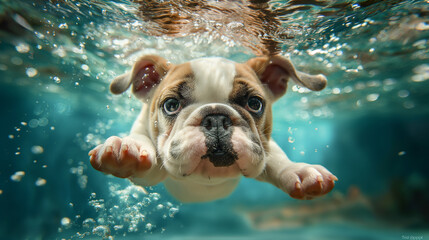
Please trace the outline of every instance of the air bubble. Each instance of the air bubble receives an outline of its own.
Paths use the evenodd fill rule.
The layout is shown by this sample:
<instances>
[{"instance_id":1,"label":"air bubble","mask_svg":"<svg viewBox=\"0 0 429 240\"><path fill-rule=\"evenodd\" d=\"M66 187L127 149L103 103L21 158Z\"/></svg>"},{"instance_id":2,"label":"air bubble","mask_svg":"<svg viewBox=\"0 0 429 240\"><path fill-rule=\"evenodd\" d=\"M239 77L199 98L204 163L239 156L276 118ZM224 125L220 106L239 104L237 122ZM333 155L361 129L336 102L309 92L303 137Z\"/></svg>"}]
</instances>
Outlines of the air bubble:
<instances>
[{"instance_id":1,"label":"air bubble","mask_svg":"<svg viewBox=\"0 0 429 240\"><path fill-rule=\"evenodd\" d=\"M38 145L34 145L36 146L32 146L31 151L33 154L42 154L44 151L43 147Z\"/></svg>"},{"instance_id":2,"label":"air bubble","mask_svg":"<svg viewBox=\"0 0 429 240\"><path fill-rule=\"evenodd\" d=\"M140 198L138 197L140 196L136 193L132 193L131 196L136 199Z\"/></svg>"},{"instance_id":3,"label":"air bubble","mask_svg":"<svg viewBox=\"0 0 429 240\"><path fill-rule=\"evenodd\" d=\"M92 218L88 218L84 220L82 224L84 226L82 227L88 228L92 228L96 225L96 221Z\"/></svg>"},{"instance_id":4,"label":"air bubble","mask_svg":"<svg viewBox=\"0 0 429 240\"><path fill-rule=\"evenodd\" d=\"M408 90L400 90L398 93L398 95L400 98L404 98L408 97L410 93L409 92Z\"/></svg>"},{"instance_id":5,"label":"air bubble","mask_svg":"<svg viewBox=\"0 0 429 240\"><path fill-rule=\"evenodd\" d=\"M153 229L153 225L151 223L147 223L146 225L146 229L150 231L151 230Z\"/></svg>"},{"instance_id":6,"label":"air bubble","mask_svg":"<svg viewBox=\"0 0 429 240\"><path fill-rule=\"evenodd\" d=\"M411 79L412 81L417 82L421 82L425 81L429 79L429 64L421 64L413 69L413 72L416 74L411 77Z\"/></svg>"},{"instance_id":7,"label":"air bubble","mask_svg":"<svg viewBox=\"0 0 429 240\"><path fill-rule=\"evenodd\" d=\"M25 172L23 171L18 171L14 173L10 178L11 180L16 182L20 182L25 175Z\"/></svg>"},{"instance_id":8,"label":"air bubble","mask_svg":"<svg viewBox=\"0 0 429 240\"><path fill-rule=\"evenodd\" d=\"M151 202L151 199L147 197L144 197L142 201L142 202L144 206L148 206Z\"/></svg>"},{"instance_id":9,"label":"air bubble","mask_svg":"<svg viewBox=\"0 0 429 240\"><path fill-rule=\"evenodd\" d=\"M59 47L53 50L52 53L57 55L62 58L66 57L67 55L67 53L65 49L63 48L65 47L60 46Z\"/></svg>"},{"instance_id":10,"label":"air bubble","mask_svg":"<svg viewBox=\"0 0 429 240\"><path fill-rule=\"evenodd\" d=\"M38 73L38 71L34 68L30 67L26 69L26 73L28 77L33 77L37 75Z\"/></svg>"},{"instance_id":11,"label":"air bubble","mask_svg":"<svg viewBox=\"0 0 429 240\"><path fill-rule=\"evenodd\" d=\"M160 204L158 204L156 208L158 210L162 210L164 207L164 205Z\"/></svg>"},{"instance_id":12,"label":"air bubble","mask_svg":"<svg viewBox=\"0 0 429 240\"><path fill-rule=\"evenodd\" d=\"M391 86L392 85L396 84L397 80L396 80L392 78L388 78L383 81L383 85Z\"/></svg>"},{"instance_id":13,"label":"air bubble","mask_svg":"<svg viewBox=\"0 0 429 240\"><path fill-rule=\"evenodd\" d=\"M51 79L53 79L55 83L61 83L61 79L59 77L55 76Z\"/></svg>"},{"instance_id":14,"label":"air bubble","mask_svg":"<svg viewBox=\"0 0 429 240\"><path fill-rule=\"evenodd\" d=\"M62 226L67 228L71 226L71 222L70 218L66 217L63 217L61 220L61 224Z\"/></svg>"},{"instance_id":15,"label":"air bubble","mask_svg":"<svg viewBox=\"0 0 429 240\"><path fill-rule=\"evenodd\" d=\"M93 227L92 233L101 237L106 237L110 235L110 230L107 226L101 225L99 226L98 226L94 228Z\"/></svg>"},{"instance_id":16,"label":"air bubble","mask_svg":"<svg viewBox=\"0 0 429 240\"><path fill-rule=\"evenodd\" d=\"M29 127L31 128L35 128L39 126L39 120L37 119L33 119L29 121Z\"/></svg>"},{"instance_id":17,"label":"air bubble","mask_svg":"<svg viewBox=\"0 0 429 240\"><path fill-rule=\"evenodd\" d=\"M370 87L379 87L381 85L380 81L376 80L372 80L372 81L367 82L367 86Z\"/></svg>"},{"instance_id":18,"label":"air bubble","mask_svg":"<svg viewBox=\"0 0 429 240\"><path fill-rule=\"evenodd\" d=\"M372 102L376 101L377 99L378 101L379 95L378 93L374 93L372 94L367 95L367 98L366 96L367 101Z\"/></svg>"},{"instance_id":19,"label":"air bubble","mask_svg":"<svg viewBox=\"0 0 429 240\"><path fill-rule=\"evenodd\" d=\"M344 87L343 91L346 93L349 93L353 91L353 88L351 86L348 86Z\"/></svg>"},{"instance_id":20,"label":"air bubble","mask_svg":"<svg viewBox=\"0 0 429 240\"><path fill-rule=\"evenodd\" d=\"M340 94L341 92L340 88L334 88L333 90L332 88L332 93L335 94Z\"/></svg>"},{"instance_id":21,"label":"air bubble","mask_svg":"<svg viewBox=\"0 0 429 240\"><path fill-rule=\"evenodd\" d=\"M38 121L38 125L42 127L44 127L48 125L49 121L47 118L42 117L42 119L41 117Z\"/></svg>"},{"instance_id":22,"label":"air bubble","mask_svg":"<svg viewBox=\"0 0 429 240\"><path fill-rule=\"evenodd\" d=\"M68 27L67 23L62 23L57 26L61 29L68 29Z\"/></svg>"},{"instance_id":23,"label":"air bubble","mask_svg":"<svg viewBox=\"0 0 429 240\"><path fill-rule=\"evenodd\" d=\"M113 227L115 231L117 231L123 229L123 225L116 225Z\"/></svg>"},{"instance_id":24,"label":"air bubble","mask_svg":"<svg viewBox=\"0 0 429 240\"><path fill-rule=\"evenodd\" d=\"M46 185L47 181L44 179L39 177L36 181L35 184L35 185L39 187L42 186Z\"/></svg>"},{"instance_id":25,"label":"air bubble","mask_svg":"<svg viewBox=\"0 0 429 240\"><path fill-rule=\"evenodd\" d=\"M104 200L102 199L98 200L94 200L90 201L91 206L95 208L94 209L98 212L106 207L104 205ZM100 219L97 220L100 222Z\"/></svg>"},{"instance_id":26,"label":"air bubble","mask_svg":"<svg viewBox=\"0 0 429 240\"><path fill-rule=\"evenodd\" d=\"M150 193L149 196L152 200L157 201L159 200L161 196L159 195L161 194L155 193Z\"/></svg>"},{"instance_id":27,"label":"air bubble","mask_svg":"<svg viewBox=\"0 0 429 240\"><path fill-rule=\"evenodd\" d=\"M30 47L27 43L21 42L17 44L15 48L16 48L16 50L20 53L28 53L30 51Z\"/></svg>"},{"instance_id":28,"label":"air bubble","mask_svg":"<svg viewBox=\"0 0 429 240\"><path fill-rule=\"evenodd\" d=\"M89 70L89 66L86 64L82 64L81 67L83 70L88 71Z\"/></svg>"},{"instance_id":29,"label":"air bubble","mask_svg":"<svg viewBox=\"0 0 429 240\"><path fill-rule=\"evenodd\" d=\"M35 34L37 38L42 39L46 38L45 37L45 35L39 32L34 32L34 34Z\"/></svg>"},{"instance_id":30,"label":"air bubble","mask_svg":"<svg viewBox=\"0 0 429 240\"><path fill-rule=\"evenodd\" d=\"M167 214L171 217L173 217L180 211L178 210L180 209L176 208L173 207L169 209L169 213Z\"/></svg>"}]
</instances>

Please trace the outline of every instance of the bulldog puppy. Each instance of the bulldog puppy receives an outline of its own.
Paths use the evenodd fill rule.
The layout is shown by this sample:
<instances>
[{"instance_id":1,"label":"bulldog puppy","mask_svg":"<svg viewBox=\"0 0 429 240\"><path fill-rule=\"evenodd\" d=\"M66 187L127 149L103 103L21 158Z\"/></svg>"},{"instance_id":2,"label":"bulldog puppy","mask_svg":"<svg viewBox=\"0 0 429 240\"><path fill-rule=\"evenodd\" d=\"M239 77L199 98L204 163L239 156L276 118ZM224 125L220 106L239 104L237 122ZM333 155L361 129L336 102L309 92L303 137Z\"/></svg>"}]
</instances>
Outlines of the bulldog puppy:
<instances>
[{"instance_id":1,"label":"bulldog puppy","mask_svg":"<svg viewBox=\"0 0 429 240\"><path fill-rule=\"evenodd\" d=\"M288 79L306 88L317 91L321 90L326 86L327 80L323 75L310 75L297 71L289 60L279 56L253 58L243 64L234 62L221 58L202 58L178 65L171 64L159 56L149 55L141 58L137 61L131 71L115 78L109 88L114 95L122 93L132 86L132 93L143 102L142 109L132 128L129 136L122 138L113 136L89 152L91 165L97 170L122 178L128 178L137 185L150 186L163 182L166 188L174 197L183 202L195 202L210 201L228 196L236 187L241 176L268 182L288 193L291 197L299 199L308 199L325 194L331 191L337 178L322 166L292 162L270 136L272 129L272 104L286 92Z\"/></svg>"}]
</instances>

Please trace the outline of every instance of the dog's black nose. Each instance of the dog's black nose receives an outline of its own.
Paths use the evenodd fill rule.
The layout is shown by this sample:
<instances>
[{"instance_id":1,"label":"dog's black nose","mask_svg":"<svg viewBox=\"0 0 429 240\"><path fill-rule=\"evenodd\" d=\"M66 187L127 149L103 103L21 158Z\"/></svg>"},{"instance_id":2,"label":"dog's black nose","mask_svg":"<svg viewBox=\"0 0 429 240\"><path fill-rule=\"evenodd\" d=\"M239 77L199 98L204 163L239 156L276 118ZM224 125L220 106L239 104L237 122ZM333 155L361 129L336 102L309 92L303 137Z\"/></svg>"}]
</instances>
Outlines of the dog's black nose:
<instances>
[{"instance_id":1,"label":"dog's black nose","mask_svg":"<svg viewBox=\"0 0 429 240\"><path fill-rule=\"evenodd\" d=\"M219 114L215 114L211 115L207 115L202 121L200 125L204 127L204 131L210 133L217 135L222 135L223 132L228 131L229 127L232 126L232 122L230 118L228 116Z\"/></svg>"},{"instance_id":2,"label":"dog's black nose","mask_svg":"<svg viewBox=\"0 0 429 240\"><path fill-rule=\"evenodd\" d=\"M229 166L233 164L237 158L237 154L235 152L232 147L231 141L232 129L232 120L228 116L220 114L213 114L205 116L201 123L202 130L206 138L207 153L201 158L209 158L210 162L212 162L215 167L225 167Z\"/></svg>"}]
</instances>

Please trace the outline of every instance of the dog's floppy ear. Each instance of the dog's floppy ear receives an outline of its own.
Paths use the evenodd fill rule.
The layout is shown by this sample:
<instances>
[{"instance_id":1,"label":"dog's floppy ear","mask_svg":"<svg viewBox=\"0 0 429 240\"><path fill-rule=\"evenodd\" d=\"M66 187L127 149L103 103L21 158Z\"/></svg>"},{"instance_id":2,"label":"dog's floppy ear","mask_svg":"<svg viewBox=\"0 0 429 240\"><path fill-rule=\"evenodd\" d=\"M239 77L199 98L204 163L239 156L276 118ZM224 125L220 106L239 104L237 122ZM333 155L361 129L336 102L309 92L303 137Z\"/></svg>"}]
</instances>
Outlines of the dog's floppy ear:
<instances>
[{"instance_id":1,"label":"dog's floppy ear","mask_svg":"<svg viewBox=\"0 0 429 240\"><path fill-rule=\"evenodd\" d=\"M142 99L148 97L149 92L158 84L168 71L169 65L165 59L161 57L154 55L149 55L141 57L137 60L133 67L131 72L128 72L119 76L114 79L110 85L110 91L114 94L120 94L126 91L132 84L132 92L137 98Z\"/></svg>"},{"instance_id":2,"label":"dog's floppy ear","mask_svg":"<svg viewBox=\"0 0 429 240\"><path fill-rule=\"evenodd\" d=\"M276 55L277 56L256 57L249 60L245 63L253 69L259 78L262 84L266 85L273 95L275 100L279 98L286 92L287 88L287 82L289 78L299 85L307 88L314 91L319 91L323 89L327 84L327 80L325 76L321 74L317 75L310 75L296 70L290 60L280 56Z\"/></svg>"}]
</instances>

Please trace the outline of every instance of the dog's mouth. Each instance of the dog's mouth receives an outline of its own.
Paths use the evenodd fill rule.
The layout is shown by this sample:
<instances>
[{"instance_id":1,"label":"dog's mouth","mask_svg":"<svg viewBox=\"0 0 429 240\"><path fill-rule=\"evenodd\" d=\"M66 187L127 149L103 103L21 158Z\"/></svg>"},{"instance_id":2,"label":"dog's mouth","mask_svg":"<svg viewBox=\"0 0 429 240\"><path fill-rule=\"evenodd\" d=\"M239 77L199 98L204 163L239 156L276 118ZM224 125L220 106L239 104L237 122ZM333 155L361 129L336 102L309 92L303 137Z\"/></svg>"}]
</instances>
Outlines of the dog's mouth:
<instances>
[{"instance_id":1,"label":"dog's mouth","mask_svg":"<svg viewBox=\"0 0 429 240\"><path fill-rule=\"evenodd\" d=\"M227 167L233 165L238 158L237 154L233 152L229 151L225 151L222 149L214 149L201 157L202 160L208 158L211 163L216 167Z\"/></svg>"},{"instance_id":2,"label":"dog's mouth","mask_svg":"<svg viewBox=\"0 0 429 240\"><path fill-rule=\"evenodd\" d=\"M209 184L215 183L230 178L236 177L242 174L242 170L236 160L229 157L224 153L217 155L213 153L213 154L209 156L204 155L195 167L186 174L182 176L192 180ZM215 166L215 162L217 162ZM221 164L222 166L218 165Z\"/></svg>"}]
</instances>

